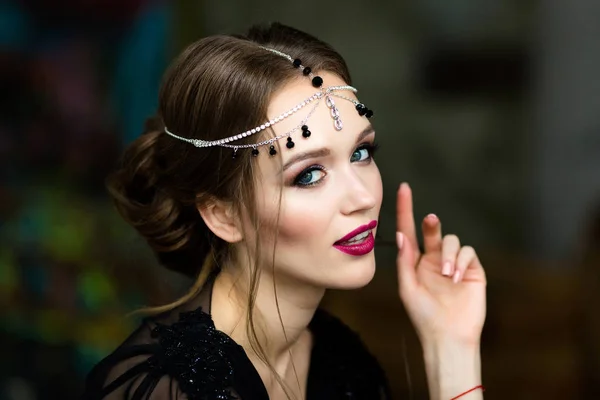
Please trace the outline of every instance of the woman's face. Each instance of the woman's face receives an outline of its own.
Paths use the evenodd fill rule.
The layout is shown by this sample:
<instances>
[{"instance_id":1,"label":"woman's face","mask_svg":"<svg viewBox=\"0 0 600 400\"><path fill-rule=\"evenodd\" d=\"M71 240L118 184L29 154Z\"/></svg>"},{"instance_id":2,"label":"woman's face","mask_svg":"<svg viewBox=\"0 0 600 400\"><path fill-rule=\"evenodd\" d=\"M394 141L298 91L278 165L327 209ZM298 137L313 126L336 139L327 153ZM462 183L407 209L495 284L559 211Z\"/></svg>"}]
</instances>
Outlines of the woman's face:
<instances>
[{"instance_id":1,"label":"woman's face","mask_svg":"<svg viewBox=\"0 0 600 400\"><path fill-rule=\"evenodd\" d=\"M286 139L280 139L277 156L269 156L267 146L261 147L257 160L259 173L256 192L258 217L261 225L260 246L262 259L266 261L265 273L271 270L270 260L274 260L277 277L316 287L347 289L364 286L372 279L375 269L373 242L382 199L382 186L381 177L372 155L375 133L368 119L358 114L353 103L334 97L343 125L343 131L335 130L330 111L323 99L307 122L312 135L305 139L299 130L291 134L295 145L292 150L285 147ZM301 77L274 94L268 109L268 118L272 119L295 106L318 91L311 85L310 79ZM273 126L275 135L283 134L298 125L311 109L309 105ZM328 73L321 73L325 86L346 85L338 76ZM347 97L356 98L352 91L337 92ZM364 232L360 237L351 233L357 229ZM349 236L354 236L353 243L347 243ZM281 194L281 210L277 221ZM273 254L274 240L276 241L274 259Z\"/></svg>"}]
</instances>

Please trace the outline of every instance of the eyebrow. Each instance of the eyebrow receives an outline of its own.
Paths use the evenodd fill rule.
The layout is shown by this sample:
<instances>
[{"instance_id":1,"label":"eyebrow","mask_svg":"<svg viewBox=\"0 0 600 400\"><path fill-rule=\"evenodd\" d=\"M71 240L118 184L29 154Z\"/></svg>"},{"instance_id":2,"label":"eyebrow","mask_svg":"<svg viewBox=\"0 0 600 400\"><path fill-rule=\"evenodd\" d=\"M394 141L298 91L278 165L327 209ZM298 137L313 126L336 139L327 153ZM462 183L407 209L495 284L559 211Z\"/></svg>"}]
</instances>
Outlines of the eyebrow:
<instances>
[{"instance_id":1,"label":"eyebrow","mask_svg":"<svg viewBox=\"0 0 600 400\"><path fill-rule=\"evenodd\" d=\"M294 164L298 162L313 158L325 157L331 154L331 151L327 148L319 148L311 151L303 152L296 154L292 157L285 163L283 167L283 171L287 170L290 167ZM356 142L359 143L374 132L373 126L370 123L366 128L361 131L357 138Z\"/></svg>"}]
</instances>

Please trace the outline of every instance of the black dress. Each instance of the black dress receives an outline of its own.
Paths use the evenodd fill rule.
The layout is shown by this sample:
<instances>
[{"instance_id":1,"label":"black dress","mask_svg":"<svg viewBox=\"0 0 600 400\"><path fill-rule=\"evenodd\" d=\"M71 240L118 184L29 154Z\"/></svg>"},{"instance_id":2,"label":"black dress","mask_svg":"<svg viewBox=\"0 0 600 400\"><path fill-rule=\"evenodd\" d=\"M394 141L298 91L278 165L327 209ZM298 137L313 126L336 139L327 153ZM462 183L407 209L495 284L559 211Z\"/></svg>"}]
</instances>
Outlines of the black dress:
<instances>
[{"instance_id":1,"label":"black dress","mask_svg":"<svg viewBox=\"0 0 600 400\"><path fill-rule=\"evenodd\" d=\"M199 400L265 400L269 398L261 378L241 346L224 333L216 329L210 315L210 302L212 285L208 285L193 301L161 315L146 318L138 329L111 354L94 367L87 379L83 399L128 400L171 400L176 399ZM342 399L367 400L390 399L388 387L383 371L375 359L367 350L357 335L339 320L322 310L317 310L309 326L313 339L313 344L306 391L307 400L333 400Z\"/></svg>"}]
</instances>

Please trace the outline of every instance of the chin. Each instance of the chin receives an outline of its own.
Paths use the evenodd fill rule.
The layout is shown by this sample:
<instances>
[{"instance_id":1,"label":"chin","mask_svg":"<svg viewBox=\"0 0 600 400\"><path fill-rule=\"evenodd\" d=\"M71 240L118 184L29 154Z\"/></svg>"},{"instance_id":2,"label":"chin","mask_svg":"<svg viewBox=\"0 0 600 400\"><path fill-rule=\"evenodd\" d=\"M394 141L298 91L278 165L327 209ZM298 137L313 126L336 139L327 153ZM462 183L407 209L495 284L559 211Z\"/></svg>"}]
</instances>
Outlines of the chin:
<instances>
[{"instance_id":1,"label":"chin","mask_svg":"<svg viewBox=\"0 0 600 400\"><path fill-rule=\"evenodd\" d=\"M341 267L342 271L339 271L329 288L339 290L348 290L359 289L367 285L372 281L376 270L374 257L372 254L370 260L361 260L357 263L350 262Z\"/></svg>"}]
</instances>

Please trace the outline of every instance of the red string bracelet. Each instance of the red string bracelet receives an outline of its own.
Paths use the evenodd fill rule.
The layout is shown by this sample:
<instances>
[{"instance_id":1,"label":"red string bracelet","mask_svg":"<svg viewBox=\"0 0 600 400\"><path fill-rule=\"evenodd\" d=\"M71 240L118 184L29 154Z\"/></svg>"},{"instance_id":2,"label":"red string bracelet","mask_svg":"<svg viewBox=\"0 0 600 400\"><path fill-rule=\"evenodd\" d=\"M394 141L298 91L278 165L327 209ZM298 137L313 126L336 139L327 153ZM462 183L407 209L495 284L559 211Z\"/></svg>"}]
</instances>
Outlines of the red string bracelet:
<instances>
[{"instance_id":1,"label":"red string bracelet","mask_svg":"<svg viewBox=\"0 0 600 400\"><path fill-rule=\"evenodd\" d=\"M465 392L464 392L457 396L449 400L454 400L458 399L463 396L478 389L481 389L483 393L485 390L485 389L483 385L478 385Z\"/></svg>"}]
</instances>

